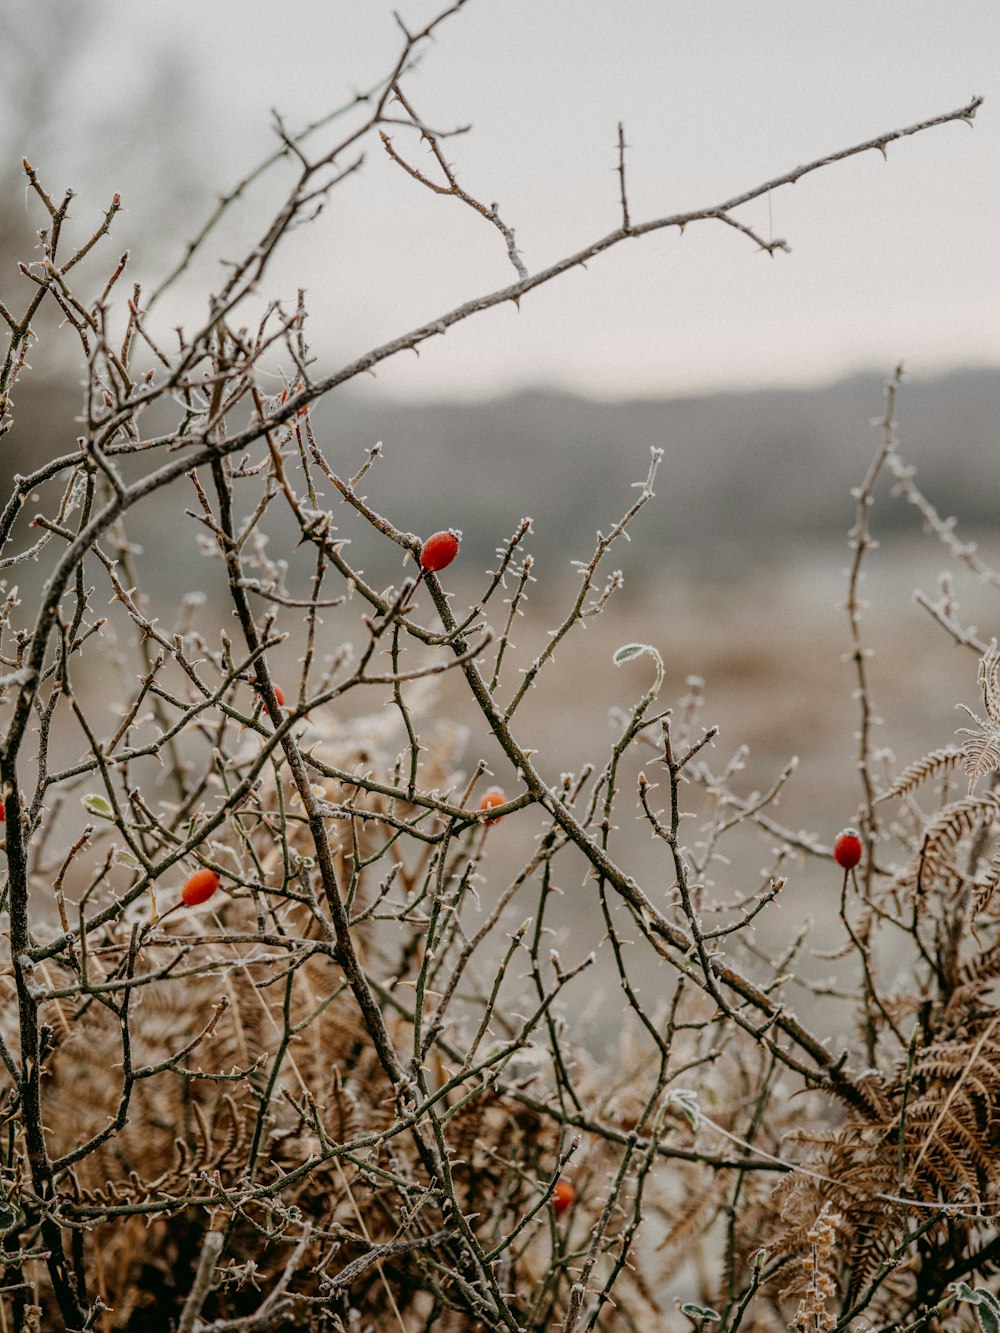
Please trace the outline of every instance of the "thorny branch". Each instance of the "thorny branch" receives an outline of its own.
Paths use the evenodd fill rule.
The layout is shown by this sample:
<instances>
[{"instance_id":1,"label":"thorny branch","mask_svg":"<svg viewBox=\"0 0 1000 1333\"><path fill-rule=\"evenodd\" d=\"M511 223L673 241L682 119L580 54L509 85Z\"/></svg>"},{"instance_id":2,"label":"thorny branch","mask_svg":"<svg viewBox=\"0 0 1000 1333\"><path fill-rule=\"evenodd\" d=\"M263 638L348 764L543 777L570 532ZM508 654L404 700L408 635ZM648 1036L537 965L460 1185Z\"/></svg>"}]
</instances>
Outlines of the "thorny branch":
<instances>
[{"instance_id":1,"label":"thorny branch","mask_svg":"<svg viewBox=\"0 0 1000 1333\"><path fill-rule=\"evenodd\" d=\"M628 644L614 660L654 659L655 680L623 718L607 759L551 781L552 759L533 748L524 700L556 677L555 652L612 607L623 577L605 561L653 496L659 449L634 501L576 564L580 583L541 650L522 660L511 636L534 581L530 518L514 529L467 611L457 612L446 568L377 588L364 576L322 487L381 549L420 559L422 540L359 493L379 448L350 477L313 421L312 404L381 362L649 232L716 220L775 252L737 213L742 205L842 159L955 120L971 123L981 101L823 157L709 207L634 222L627 195L625 130L617 127L618 229L532 274L497 206L470 195L403 84L426 42L464 0L404 37L393 69L367 92L296 134L277 121L278 150L227 194L150 297L133 287L112 340L124 254L90 277L122 202L116 194L95 231L71 245L69 208L25 161L26 179L45 221L40 260L22 266L23 301L0 303L8 338L0 371L0 432L16 428L15 399L42 302L52 300L79 343L85 382L79 447L18 477L0 518L1 571L45 569L29 596L5 582L0 612L5 953L0 1158L0 1324L109 1329L169 1250L168 1317L181 1329L345 1328L364 1310L383 1326L505 1329L649 1327L686 1252L725 1232L723 1263L700 1266L701 1317L734 1331L756 1310L760 1329L786 1327L794 1296L812 1319L827 1319L822 1243L836 1215L855 1267L840 1274L841 1319L880 1306L897 1263L914 1275L896 1307L914 1328L952 1282L996 1265L984 1228L997 1212L988 1102L1000 1085L1000 1055L984 990L997 968L995 799L953 800L924 820L911 789L955 766L932 758L881 792L858 593L876 481L885 467L952 555L990 583L999 580L922 495L898 455L891 384L879 453L859 491L848 607L861 713L859 759L866 854L858 881L843 878L844 943L862 978L845 996L863 1018L861 1048L848 1032L833 1047L789 1006L801 940L772 960L751 937L794 872L793 852L829 862L830 848L772 816L794 762L762 794L738 792L738 762L716 775L706 759L717 729L692 730L693 700L660 706L666 673L654 645ZM461 201L498 229L518 278L321 374L307 349L304 303L268 306L255 332L235 324L284 242L362 162L364 141L372 136L418 185ZM176 349L150 313L252 181L281 158L296 165L296 181ZM224 573L225 594L151 606L146 587L156 551L139 556L126 528L152 499L172 505ZM596 954L550 948L557 896L572 891L598 915L627 1015L620 1052L601 1066L576 1023ZM712 881L731 838L756 827L773 847L766 872ZM895 994L877 976L876 933L900 932L913 953L913 989ZM662 854L663 874L645 878L617 819L638 817ZM441 675L462 684L464 740L435 713L429 690ZM1000 731L993 655L985 655L979 763ZM651 1215L662 1223L664 1266L658 1277L636 1237ZM636 763L647 744L658 745L668 811ZM384 127L416 130L434 161L425 173ZM804 1146L794 1141L790 1088L821 1126ZM650 1001L636 979L640 955L666 978ZM298 543L270 556L266 537L284 522ZM356 113L333 145L313 151L319 131ZM268 391L272 355L284 357L283 391ZM882 814L890 795L911 800L897 822ZM144 376L131 368L139 345L156 361ZM965 945L974 904L981 962ZM700 842L686 845L684 817L700 819ZM808 1251L808 1288L789 1275ZM962 637L947 600L934 613ZM891 838L910 859L889 868Z\"/></svg>"}]
</instances>

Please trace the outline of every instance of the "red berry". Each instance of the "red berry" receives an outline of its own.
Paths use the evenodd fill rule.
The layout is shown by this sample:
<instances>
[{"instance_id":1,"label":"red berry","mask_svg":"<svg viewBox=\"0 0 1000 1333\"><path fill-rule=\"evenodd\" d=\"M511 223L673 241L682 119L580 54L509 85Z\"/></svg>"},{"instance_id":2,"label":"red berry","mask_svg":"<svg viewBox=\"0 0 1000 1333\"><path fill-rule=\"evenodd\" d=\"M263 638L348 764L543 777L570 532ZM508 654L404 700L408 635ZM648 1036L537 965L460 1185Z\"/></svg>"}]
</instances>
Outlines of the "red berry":
<instances>
[{"instance_id":1,"label":"red berry","mask_svg":"<svg viewBox=\"0 0 1000 1333\"><path fill-rule=\"evenodd\" d=\"M284 709L285 701L283 692L277 684L273 686L275 696L280 707ZM263 703L263 711L269 715L269 710L267 704Z\"/></svg>"},{"instance_id":2,"label":"red berry","mask_svg":"<svg viewBox=\"0 0 1000 1333\"><path fill-rule=\"evenodd\" d=\"M5 822L6 818L5 807L1 802L0 804L0 823Z\"/></svg>"},{"instance_id":3,"label":"red berry","mask_svg":"<svg viewBox=\"0 0 1000 1333\"><path fill-rule=\"evenodd\" d=\"M422 546L419 556L419 560L422 570L436 572L445 568L453 561L459 550L461 534L458 530L449 530L436 533L429 537Z\"/></svg>"},{"instance_id":4,"label":"red berry","mask_svg":"<svg viewBox=\"0 0 1000 1333\"><path fill-rule=\"evenodd\" d=\"M481 812L490 810L505 803L506 797L502 787L491 787L483 794L478 807ZM505 816L499 816L495 818L484 820L486 826L498 823Z\"/></svg>"},{"instance_id":5,"label":"red berry","mask_svg":"<svg viewBox=\"0 0 1000 1333\"><path fill-rule=\"evenodd\" d=\"M218 874L211 869L203 868L193 873L184 884L182 891L182 898L185 904L189 906L199 905L211 898L218 888L220 883Z\"/></svg>"},{"instance_id":6,"label":"red berry","mask_svg":"<svg viewBox=\"0 0 1000 1333\"><path fill-rule=\"evenodd\" d=\"M569 1181L560 1179L555 1184L551 1198L553 1211L558 1215L563 1213L569 1209L575 1200L575 1189Z\"/></svg>"},{"instance_id":7,"label":"red berry","mask_svg":"<svg viewBox=\"0 0 1000 1333\"><path fill-rule=\"evenodd\" d=\"M846 870L852 869L858 865L862 859L863 849L861 839L857 830L853 828L846 828L836 837L833 848L835 861Z\"/></svg>"}]
</instances>

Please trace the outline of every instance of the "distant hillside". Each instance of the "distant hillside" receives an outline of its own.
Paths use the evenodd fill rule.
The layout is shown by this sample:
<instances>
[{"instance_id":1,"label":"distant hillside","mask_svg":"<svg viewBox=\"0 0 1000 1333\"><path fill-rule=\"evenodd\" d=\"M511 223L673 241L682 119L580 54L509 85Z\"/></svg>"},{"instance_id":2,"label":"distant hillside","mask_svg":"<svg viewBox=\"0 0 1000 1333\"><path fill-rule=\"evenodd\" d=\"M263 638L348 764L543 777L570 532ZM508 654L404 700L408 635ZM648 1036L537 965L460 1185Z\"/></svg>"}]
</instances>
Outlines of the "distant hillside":
<instances>
[{"instance_id":1,"label":"distant hillside","mask_svg":"<svg viewBox=\"0 0 1000 1333\"><path fill-rule=\"evenodd\" d=\"M582 555L597 528L608 528L635 495L629 484L645 477L651 445L665 449L655 504L640 520L630 558L633 570L686 554L699 562L753 558L806 539L844 533L852 519L851 487L860 481L879 440L870 422L881 413L883 384L877 375L860 375L820 389L744 392L662 400L598 402L544 390L477 403L398 404L375 399L375 389L332 397L315 410L316 430L332 462L349 474L358 468L369 445L382 439L386 459L368 474L364 489L371 502L401 526L420 533L451 525L465 530L468 554L483 562L525 513L535 518L537 554ZM901 448L939 509L976 528L996 525L999 474L1000 369L983 369L906 382L899 408ZM37 381L23 391L17 408L35 427L7 438L4 460L7 476L75 446L75 404ZM880 526L915 521L901 503L880 505Z\"/></svg>"},{"instance_id":2,"label":"distant hillside","mask_svg":"<svg viewBox=\"0 0 1000 1333\"><path fill-rule=\"evenodd\" d=\"M851 487L859 483L879 441L871 422L882 411L883 381L876 375L860 375L820 389L726 393L707 397L601 403L544 390L473 404L400 405L347 399L321 407L318 422L333 426L334 452L354 457L377 438L383 440L386 464L369 475L368 496L418 531L455 523L487 548L528 512L536 520L537 545L563 548L610 524L634 495L628 484L645 476L650 446L664 447L656 507L643 518L643 555L687 548L700 557L716 546L741 548L754 556L808 536L844 532L852 518ZM962 371L932 380L907 382L898 406L901 449L942 512L958 514L970 526L995 526L1000 483L1000 369ZM899 502L881 507L880 524L914 521Z\"/></svg>"}]
</instances>

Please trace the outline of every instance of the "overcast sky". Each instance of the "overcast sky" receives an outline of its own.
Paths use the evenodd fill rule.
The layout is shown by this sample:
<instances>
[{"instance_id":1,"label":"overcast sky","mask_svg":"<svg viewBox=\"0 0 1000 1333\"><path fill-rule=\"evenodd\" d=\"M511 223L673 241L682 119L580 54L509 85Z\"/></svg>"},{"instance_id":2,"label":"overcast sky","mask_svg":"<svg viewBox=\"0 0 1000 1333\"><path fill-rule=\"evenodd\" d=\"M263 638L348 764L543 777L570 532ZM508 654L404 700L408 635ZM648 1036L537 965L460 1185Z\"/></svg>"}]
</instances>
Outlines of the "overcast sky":
<instances>
[{"instance_id":1,"label":"overcast sky","mask_svg":"<svg viewBox=\"0 0 1000 1333\"><path fill-rule=\"evenodd\" d=\"M793 247L771 259L722 224L706 223L627 244L525 299L519 313L509 304L380 369L378 385L393 396L471 397L548 384L606 397L687 393L726 387L823 382L860 367L887 370L901 358L921 376L958 364L1000 362L997 338L1000 194L1000 6L991 0L837 0L698 0L472 0L444 26L405 85L428 124L474 128L447 145L463 186L485 202L498 201L529 270L538 269L617 226L616 124L625 121L633 219L710 205L824 153L986 97L974 130L956 123L839 165L745 208L743 220ZM295 129L387 73L400 43L389 4L379 0L171 0L104 0L72 41L73 57L38 125L0 139L9 158L28 153L54 192L69 184L77 190L76 219L88 224L117 189L129 211L118 232L148 290L226 189L273 147L271 106ZM265 296L293 297L297 285L307 286L314 349L324 370L475 295L503 286L513 277L499 233L455 200L431 196L371 145L364 170L339 189L317 224L297 235L267 277ZM163 326L191 317L223 259L257 234L284 182L276 175L250 194L186 285L159 308ZM66 12L62 5L13 0L4 19L22 45L0 64L52 49ZM422 0L397 0L401 15L415 28L442 7ZM413 160L428 166L426 151L400 129L395 142Z\"/></svg>"}]
</instances>

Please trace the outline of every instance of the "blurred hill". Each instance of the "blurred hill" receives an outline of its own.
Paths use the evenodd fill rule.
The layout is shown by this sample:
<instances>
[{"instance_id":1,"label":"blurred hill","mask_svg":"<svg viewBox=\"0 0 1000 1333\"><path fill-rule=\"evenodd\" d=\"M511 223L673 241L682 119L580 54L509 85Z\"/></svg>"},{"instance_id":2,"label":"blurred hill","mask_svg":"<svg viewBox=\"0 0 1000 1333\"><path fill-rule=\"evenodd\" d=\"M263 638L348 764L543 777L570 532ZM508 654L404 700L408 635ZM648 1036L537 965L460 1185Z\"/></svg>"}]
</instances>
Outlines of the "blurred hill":
<instances>
[{"instance_id":1,"label":"blurred hill","mask_svg":"<svg viewBox=\"0 0 1000 1333\"><path fill-rule=\"evenodd\" d=\"M643 561L667 551L689 550L699 560L772 557L776 548L814 536L843 534L854 518L850 488L860 482L880 439L871 423L882 411L883 378L864 373L821 388L728 393L705 397L599 402L543 390L472 404L406 405L350 399L320 407L316 419L331 436L334 453L354 455L381 438L387 463L370 474L369 495L417 532L453 524L488 549L527 512L536 520L535 550L578 551L598 526L606 530L634 495L627 483L644 479L652 445L665 450L657 485L658 501L637 524ZM906 381L899 404L901 451L919 470L919 481L943 514L957 513L968 527L992 527L996 521L998 423L1000 419L1000 369L968 369L932 379ZM903 525L914 521L901 503L891 516ZM879 513L882 526L891 520L888 506Z\"/></svg>"},{"instance_id":2,"label":"blurred hill","mask_svg":"<svg viewBox=\"0 0 1000 1333\"><path fill-rule=\"evenodd\" d=\"M651 445L665 449L655 501L632 529L638 540L614 558L635 576L655 569L663 558L691 560L707 573L731 574L735 562L775 559L805 541L841 537L853 521L852 487L859 483L879 442L872 423L882 410L882 378L864 373L821 388L724 393L705 397L599 402L552 391L534 391L484 402L408 404L349 393L327 399L314 412L317 437L333 464L348 475L358 470L370 445L381 439L385 458L368 474L363 487L371 503L402 527L421 534L450 525L464 529L467 553L481 568L525 513L536 521L532 548L541 562L585 556L596 528L608 529L636 494L629 485L645 478ZM966 369L935 378L906 380L899 405L901 452L919 469L918 481L943 514L957 514L967 529L995 527L1000 369ZM60 387L29 375L17 393L18 424L5 442L1 459L5 492L11 476L75 447L76 386ZM900 502L880 505L879 528L916 526L913 512ZM343 510L342 531L380 559L370 533L356 529ZM144 508L142 524L148 536L175 520ZM399 576L394 558L371 576L383 584ZM166 424L143 420L149 432Z\"/></svg>"}]
</instances>

